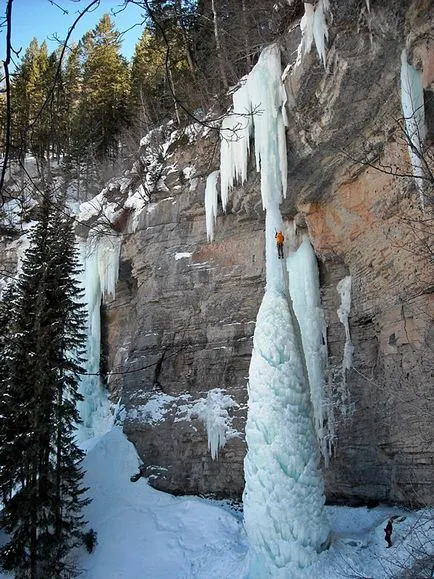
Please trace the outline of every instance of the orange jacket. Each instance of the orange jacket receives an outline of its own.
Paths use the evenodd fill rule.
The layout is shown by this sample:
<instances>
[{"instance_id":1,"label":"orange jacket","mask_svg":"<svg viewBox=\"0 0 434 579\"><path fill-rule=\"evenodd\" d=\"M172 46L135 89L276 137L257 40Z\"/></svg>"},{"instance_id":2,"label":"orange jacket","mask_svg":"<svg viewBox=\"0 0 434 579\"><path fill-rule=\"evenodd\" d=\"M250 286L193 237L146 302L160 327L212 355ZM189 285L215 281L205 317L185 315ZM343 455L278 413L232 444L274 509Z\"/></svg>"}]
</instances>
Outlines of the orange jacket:
<instances>
[{"instance_id":1,"label":"orange jacket","mask_svg":"<svg viewBox=\"0 0 434 579\"><path fill-rule=\"evenodd\" d=\"M278 232L277 232L275 236L277 244L283 244L284 242L284 237L282 232L280 231Z\"/></svg>"}]
</instances>

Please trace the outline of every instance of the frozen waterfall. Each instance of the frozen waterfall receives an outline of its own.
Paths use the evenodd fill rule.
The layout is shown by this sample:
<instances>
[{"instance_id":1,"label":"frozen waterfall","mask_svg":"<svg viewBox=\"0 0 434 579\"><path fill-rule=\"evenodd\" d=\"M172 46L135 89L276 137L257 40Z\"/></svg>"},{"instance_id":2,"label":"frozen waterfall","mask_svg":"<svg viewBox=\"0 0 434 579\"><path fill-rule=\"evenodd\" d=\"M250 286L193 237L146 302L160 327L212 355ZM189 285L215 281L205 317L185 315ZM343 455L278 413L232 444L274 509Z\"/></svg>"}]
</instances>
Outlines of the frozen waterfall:
<instances>
[{"instance_id":1,"label":"frozen waterfall","mask_svg":"<svg viewBox=\"0 0 434 579\"><path fill-rule=\"evenodd\" d=\"M326 331L324 315L320 300L319 273L315 254L309 240L306 235L297 251L290 254L287 260L289 279L290 294L293 302L294 311L300 326L303 347L309 380L311 398L313 406L315 427L322 454L327 462L329 452L327 446L326 434L323 429L323 409L324 375L327 358Z\"/></svg>"},{"instance_id":2,"label":"frozen waterfall","mask_svg":"<svg viewBox=\"0 0 434 579\"><path fill-rule=\"evenodd\" d=\"M263 206L266 211L265 225L266 251L266 291L257 317L249 375L249 395L246 437L248 448L245 465L244 515L249 544L249 577L261 579L268 577L295 578L311 565L328 540L329 530L324 511L324 496L308 375L300 330L290 298L286 260L278 258L275 241L275 232L284 228L279 206L286 193L286 167L285 111L286 95L281 79L280 49L274 45L265 49L243 85L233 96L233 113L222 123L221 158L220 174L222 205L225 210L229 191L236 182L241 183L246 179L250 136L254 138L257 170L261 173L261 191ZM303 279L297 288L294 293L306 292ZM207 222L215 215L210 208L207 212ZM210 207L214 207L215 194L208 202ZM315 400L319 422L320 402ZM208 237L214 232L208 228Z\"/></svg>"},{"instance_id":3,"label":"frozen waterfall","mask_svg":"<svg viewBox=\"0 0 434 579\"><path fill-rule=\"evenodd\" d=\"M404 49L401 55L401 101L405 124L405 137L407 142L409 154L416 185L419 191L422 210L424 207L424 187L423 148L423 143L426 133L425 120L424 97L422 78L421 73L407 62L407 51Z\"/></svg>"},{"instance_id":4,"label":"frozen waterfall","mask_svg":"<svg viewBox=\"0 0 434 579\"><path fill-rule=\"evenodd\" d=\"M91 231L87 240L80 242L80 259L83 267L82 282L87 313L86 344L86 373L80 383L80 391L84 400L78 404L79 413L82 421L78 429L78 437L81 441L104 433L112 427L113 420L106 390L101 380L100 373L101 343L101 319L100 314L102 301L105 295L110 295L114 296L116 283L118 278L120 245L120 237L114 235L110 236Z\"/></svg>"}]
</instances>

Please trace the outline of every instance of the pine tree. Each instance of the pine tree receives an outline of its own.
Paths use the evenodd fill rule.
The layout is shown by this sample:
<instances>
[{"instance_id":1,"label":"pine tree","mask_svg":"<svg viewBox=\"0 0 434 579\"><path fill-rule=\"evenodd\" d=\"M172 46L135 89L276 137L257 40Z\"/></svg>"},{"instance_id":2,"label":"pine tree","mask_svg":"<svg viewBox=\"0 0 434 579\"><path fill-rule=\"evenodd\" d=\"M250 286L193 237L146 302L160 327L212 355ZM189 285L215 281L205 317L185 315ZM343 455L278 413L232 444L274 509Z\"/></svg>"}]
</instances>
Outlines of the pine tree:
<instances>
[{"instance_id":1,"label":"pine tree","mask_svg":"<svg viewBox=\"0 0 434 579\"><path fill-rule=\"evenodd\" d=\"M178 122L184 114L179 104L194 111L199 101L197 94L199 87L197 82L192 42L190 36L190 29L194 16L194 7L192 3L179 0L154 0L149 3L153 16L153 21L144 31L136 46L132 64L131 80L133 105L140 120L158 122L166 116L176 115Z\"/></svg>"},{"instance_id":2,"label":"pine tree","mask_svg":"<svg viewBox=\"0 0 434 579\"><path fill-rule=\"evenodd\" d=\"M80 292L76 279L78 264L75 252L72 222L48 200L42 203L40 220L33 230L30 247L23 261L22 272L17 281L11 316L11 323L2 389L2 407L0 414L0 487L4 502L2 526L9 535L9 541L0 551L0 563L5 570L13 570L17 577L62 577L67 565L65 557L81 538L83 525L81 509L87 503L81 483L83 475L79 465L84 453L74 443L74 432L79 419L76 406L81 397L78 391L78 378L81 371L79 351L83 344L84 312L79 302Z\"/></svg>"},{"instance_id":3,"label":"pine tree","mask_svg":"<svg viewBox=\"0 0 434 579\"><path fill-rule=\"evenodd\" d=\"M125 59L121 56L119 34L116 29L108 14L104 14L94 30L85 35L81 43L84 58L82 94L80 102L79 123L82 139L82 149L87 149L87 154L94 152L97 158L116 157L118 153L120 135L123 128L129 125L129 103L130 81L128 65ZM86 133L82 134L85 127Z\"/></svg>"}]
</instances>

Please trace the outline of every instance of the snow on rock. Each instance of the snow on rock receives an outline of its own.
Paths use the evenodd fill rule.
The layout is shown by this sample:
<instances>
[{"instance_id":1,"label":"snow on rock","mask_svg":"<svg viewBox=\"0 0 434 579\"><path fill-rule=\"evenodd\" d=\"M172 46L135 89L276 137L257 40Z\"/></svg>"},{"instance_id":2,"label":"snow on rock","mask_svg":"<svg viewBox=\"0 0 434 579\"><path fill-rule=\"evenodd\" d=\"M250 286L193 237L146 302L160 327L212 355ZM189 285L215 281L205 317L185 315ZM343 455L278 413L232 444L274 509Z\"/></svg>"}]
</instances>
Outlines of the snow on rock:
<instances>
[{"instance_id":1,"label":"snow on rock","mask_svg":"<svg viewBox=\"0 0 434 579\"><path fill-rule=\"evenodd\" d=\"M302 358L298 351L298 341L286 298L276 290L268 289L261 304L257 319L249 377L248 417L246 427L246 439L249 449L245 461L246 485L244 495L245 523L250 547L250 577L261 579L265 577L282 578L296 578L313 562L327 541L329 532L324 510L323 484L318 462L319 458L312 418L312 409L308 386L305 379Z\"/></svg>"},{"instance_id":2,"label":"snow on rock","mask_svg":"<svg viewBox=\"0 0 434 579\"><path fill-rule=\"evenodd\" d=\"M290 254L287 260L289 279L289 287L295 313L300 327L302 342L309 380L311 396L314 413L315 427L322 454L327 460L328 456L326 437L323 427L323 399L325 366L327 361L326 328L324 314L321 304L319 278L319 273L315 254L307 235L296 252Z\"/></svg>"},{"instance_id":3,"label":"snow on rock","mask_svg":"<svg viewBox=\"0 0 434 579\"><path fill-rule=\"evenodd\" d=\"M422 209L424 207L423 156L423 142L426 134L423 85L421 72L416 69L408 63L406 50L404 49L401 55L401 100L406 130L406 139L408 143L408 149L416 185L419 191Z\"/></svg>"},{"instance_id":4,"label":"snow on rock","mask_svg":"<svg viewBox=\"0 0 434 579\"><path fill-rule=\"evenodd\" d=\"M175 259L176 261L182 259L190 258L191 257L193 253L191 252L178 252L176 253L175 254Z\"/></svg>"},{"instance_id":5,"label":"snow on rock","mask_svg":"<svg viewBox=\"0 0 434 579\"><path fill-rule=\"evenodd\" d=\"M142 214L149 203L149 198L145 192L143 185L140 185L137 190L130 194L124 204L124 208L132 212L132 213L128 221L128 233L136 233L140 220Z\"/></svg>"},{"instance_id":6,"label":"snow on rock","mask_svg":"<svg viewBox=\"0 0 434 579\"><path fill-rule=\"evenodd\" d=\"M233 417L229 414L228 409L239 407L238 403L229 395L224 393L222 389L216 388L207 392L206 398L201 398L191 403L179 407L177 415L176 421L190 420L196 415L204 424L207 432L208 440L208 448L213 460L217 458L219 450L224 447L227 441L233 438L242 436L239 432L232 427Z\"/></svg>"},{"instance_id":7,"label":"snow on rock","mask_svg":"<svg viewBox=\"0 0 434 579\"><path fill-rule=\"evenodd\" d=\"M178 397L169 395L162 392L151 391L141 395L141 400L145 400L145 404L137 404L128 410L127 417L128 421L135 421L146 424L155 425L165 420L167 416L174 412L174 411L181 401L186 402L192 397L187 394L178 396Z\"/></svg>"}]
</instances>

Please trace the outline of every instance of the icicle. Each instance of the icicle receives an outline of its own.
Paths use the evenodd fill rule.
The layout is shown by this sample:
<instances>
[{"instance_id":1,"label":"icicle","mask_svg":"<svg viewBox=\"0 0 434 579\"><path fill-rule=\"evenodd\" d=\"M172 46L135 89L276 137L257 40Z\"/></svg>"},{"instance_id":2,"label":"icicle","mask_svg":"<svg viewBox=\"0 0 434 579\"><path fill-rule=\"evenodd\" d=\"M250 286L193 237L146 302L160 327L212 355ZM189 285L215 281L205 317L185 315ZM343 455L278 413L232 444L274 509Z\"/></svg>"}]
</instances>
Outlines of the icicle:
<instances>
[{"instance_id":1,"label":"icicle","mask_svg":"<svg viewBox=\"0 0 434 579\"><path fill-rule=\"evenodd\" d=\"M247 178L247 169L250 144L250 136L252 127L251 105L247 83L246 81L243 86L234 93L233 98L233 113L223 120L220 131L221 137L220 163L221 183L221 194L223 210L226 211L228 195L235 182L242 184Z\"/></svg>"},{"instance_id":2,"label":"icicle","mask_svg":"<svg viewBox=\"0 0 434 579\"><path fill-rule=\"evenodd\" d=\"M341 303L337 311L338 316L345 329L345 343L342 364L340 384L338 388L338 398L337 402L342 415L345 419L352 414L352 407L349 394L347 387L347 383L346 372L350 370L352 365L353 345L352 345L348 319L351 306L351 276L346 276L337 284L337 290L340 295Z\"/></svg>"},{"instance_id":3,"label":"icicle","mask_svg":"<svg viewBox=\"0 0 434 579\"><path fill-rule=\"evenodd\" d=\"M313 39L313 31L314 9L313 5L309 3L304 3L304 7L305 11L303 16L300 22L300 27L302 36L300 44L298 48L297 64L301 63L302 57L306 54L310 53L312 47Z\"/></svg>"},{"instance_id":4,"label":"icicle","mask_svg":"<svg viewBox=\"0 0 434 579\"><path fill-rule=\"evenodd\" d=\"M404 49L401 55L401 100L406 129L406 137L408 145L408 149L416 185L419 191L421 206L424 210L424 183L423 178L424 174L422 161L423 147L423 143L426 133L423 86L421 73L408 63L406 50Z\"/></svg>"},{"instance_id":5,"label":"icicle","mask_svg":"<svg viewBox=\"0 0 434 579\"><path fill-rule=\"evenodd\" d=\"M320 298L319 273L315 254L308 238L306 236L297 251L289 256L287 262L289 281L290 294L293 302L294 310L300 326L304 353L309 379L311 398L313 404L315 427L323 457L328 458L328 454L325 442L325 434L323 430L323 407L324 373L327 357L326 347L323 341L325 333L325 321Z\"/></svg>"},{"instance_id":6,"label":"icicle","mask_svg":"<svg viewBox=\"0 0 434 579\"><path fill-rule=\"evenodd\" d=\"M344 348L343 365L344 370L350 370L352 363L352 358L353 348L351 340L348 317L350 312L351 304L351 276L347 276L338 283L337 288L338 293L340 294L341 302L340 306L337 312L340 321L344 326L346 339Z\"/></svg>"},{"instance_id":7,"label":"icicle","mask_svg":"<svg viewBox=\"0 0 434 579\"><path fill-rule=\"evenodd\" d=\"M304 55L310 53L314 41L320 59L325 67L326 65L326 54L325 43L328 39L328 31L325 14L330 12L330 7L329 0L319 0L315 8L311 3L304 3L305 11L300 23L302 38L299 46L296 65L300 65Z\"/></svg>"},{"instance_id":8,"label":"icicle","mask_svg":"<svg viewBox=\"0 0 434 579\"><path fill-rule=\"evenodd\" d=\"M200 398L192 403L189 403L178 406L177 413L175 421L191 421L193 416L200 419L205 426L207 432L208 442L208 447L213 461L218 457L218 452L231 439L241 437L240 433L232 427L233 417L229 414L228 409L239 407L238 403L234 401L232 397L225 393L223 389L217 388L208 391L206 398Z\"/></svg>"},{"instance_id":9,"label":"icicle","mask_svg":"<svg viewBox=\"0 0 434 579\"><path fill-rule=\"evenodd\" d=\"M324 7L323 0L319 0L318 4L315 10L313 24L313 34L318 54L325 68L326 65L326 60L325 43L328 39L328 31L324 11Z\"/></svg>"},{"instance_id":10,"label":"icicle","mask_svg":"<svg viewBox=\"0 0 434 579\"><path fill-rule=\"evenodd\" d=\"M287 172L285 128L286 116L284 110L286 95L281 79L280 50L275 44L262 51L258 62L252 70L243 86L233 94L233 113L224 119L221 128L221 151L220 155L221 191L223 209L226 209L228 193L236 182L243 183L247 178L247 167L251 133L254 128L256 168L261 172L261 190L263 205L265 209L269 199L276 194L280 197L286 194L286 176ZM269 169L270 165L277 166L278 172Z\"/></svg>"},{"instance_id":11,"label":"icicle","mask_svg":"<svg viewBox=\"0 0 434 579\"><path fill-rule=\"evenodd\" d=\"M217 180L219 175L219 171L215 171L209 175L206 182L205 193L205 202L206 222L207 236L209 241L212 241L214 237L214 227L217 216L218 208L217 197L218 199L217 184Z\"/></svg>"}]
</instances>

